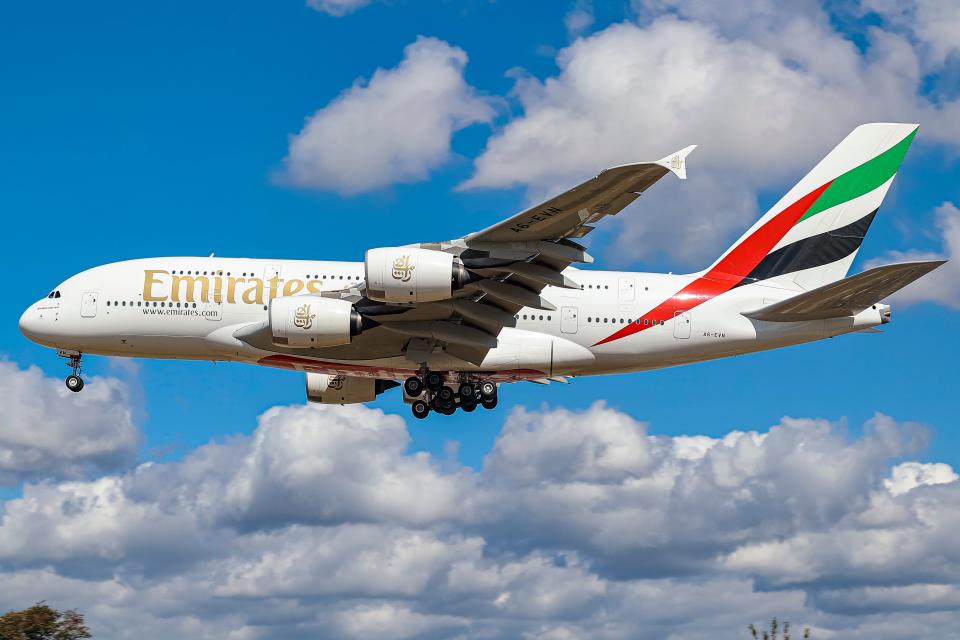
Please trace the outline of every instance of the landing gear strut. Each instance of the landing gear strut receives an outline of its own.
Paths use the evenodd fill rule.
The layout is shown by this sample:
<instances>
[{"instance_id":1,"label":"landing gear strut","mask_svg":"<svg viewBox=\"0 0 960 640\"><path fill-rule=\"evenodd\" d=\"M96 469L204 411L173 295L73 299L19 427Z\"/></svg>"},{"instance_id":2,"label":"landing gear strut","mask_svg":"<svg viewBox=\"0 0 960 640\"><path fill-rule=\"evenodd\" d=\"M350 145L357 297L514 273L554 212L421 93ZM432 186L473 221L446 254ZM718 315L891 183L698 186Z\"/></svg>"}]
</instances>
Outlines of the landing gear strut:
<instances>
[{"instance_id":1,"label":"landing gear strut","mask_svg":"<svg viewBox=\"0 0 960 640\"><path fill-rule=\"evenodd\" d=\"M80 377L81 369L81 354L76 352L61 354L70 359L66 364L72 369L72 374L65 379L65 384L68 389L73 392L78 392L82 390L84 386L84 380Z\"/></svg>"}]
</instances>

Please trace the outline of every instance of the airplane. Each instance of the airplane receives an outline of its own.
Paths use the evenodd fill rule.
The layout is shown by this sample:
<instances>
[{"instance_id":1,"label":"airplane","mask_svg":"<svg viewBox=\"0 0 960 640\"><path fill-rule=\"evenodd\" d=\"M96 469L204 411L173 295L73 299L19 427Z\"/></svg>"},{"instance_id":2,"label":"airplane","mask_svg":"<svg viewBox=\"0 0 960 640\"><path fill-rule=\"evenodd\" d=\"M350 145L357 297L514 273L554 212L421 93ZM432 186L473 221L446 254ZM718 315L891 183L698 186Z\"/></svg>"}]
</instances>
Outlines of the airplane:
<instances>
[{"instance_id":1,"label":"airplane","mask_svg":"<svg viewBox=\"0 0 960 640\"><path fill-rule=\"evenodd\" d=\"M304 372L308 401L341 404L367 402L398 385L415 418L496 407L501 384L566 382L580 376L639 372L783 347L855 332L873 332L891 320L891 308L881 300L944 263L941 259L879 266L850 277L847 273L916 132L917 124L875 123L858 126L708 268L689 274L602 271L577 267L594 261L579 241L609 216L617 215L667 173L685 180L689 146L660 160L613 167L559 195L489 227L454 240L369 249L361 262L185 257L136 259L99 266L70 277L23 313L18 327L29 340L57 349L72 369L65 386L76 393L82 389L82 354L130 357L243 362Z\"/></svg>"}]
</instances>

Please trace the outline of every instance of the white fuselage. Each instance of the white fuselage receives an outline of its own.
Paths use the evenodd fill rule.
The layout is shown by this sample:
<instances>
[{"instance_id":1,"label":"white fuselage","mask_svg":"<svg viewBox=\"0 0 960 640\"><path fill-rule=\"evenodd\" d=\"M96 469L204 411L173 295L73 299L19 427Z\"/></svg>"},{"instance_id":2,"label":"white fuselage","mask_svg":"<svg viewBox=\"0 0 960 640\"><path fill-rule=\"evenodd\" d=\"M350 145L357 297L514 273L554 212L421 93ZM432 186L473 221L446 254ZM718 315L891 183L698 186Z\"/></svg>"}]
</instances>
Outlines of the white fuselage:
<instances>
[{"instance_id":1,"label":"white fuselage","mask_svg":"<svg viewBox=\"0 0 960 640\"><path fill-rule=\"evenodd\" d=\"M404 353L371 359L348 348L290 351L255 347L233 336L239 329L267 321L271 297L342 290L363 282L364 263L348 262L177 257L134 260L96 267L73 276L56 288L57 296L42 299L27 309L20 321L21 330L35 342L72 352L131 357L237 361L316 372L401 380L419 369ZM547 287L541 295L557 308L551 311L524 308L517 313L516 326L504 328L482 363L476 366L437 348L426 363L430 370L448 372L483 371L502 381L534 378L604 374L646 370L763 350L820 339L882 324L881 313L871 308L853 317L799 322L765 322L746 318L742 313L801 293L793 281L772 280L735 288L715 297L686 301L675 299L669 318L649 316L699 276L570 269L566 272L583 288L578 290Z\"/></svg>"}]
</instances>

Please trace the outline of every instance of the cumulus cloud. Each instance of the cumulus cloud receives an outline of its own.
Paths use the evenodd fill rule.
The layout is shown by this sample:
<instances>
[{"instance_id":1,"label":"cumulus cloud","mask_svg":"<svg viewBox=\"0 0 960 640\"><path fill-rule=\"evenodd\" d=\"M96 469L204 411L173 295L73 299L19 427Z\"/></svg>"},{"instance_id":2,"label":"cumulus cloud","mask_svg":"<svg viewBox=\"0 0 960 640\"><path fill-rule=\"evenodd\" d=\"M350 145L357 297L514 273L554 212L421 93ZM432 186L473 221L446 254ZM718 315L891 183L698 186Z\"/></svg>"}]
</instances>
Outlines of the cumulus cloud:
<instances>
[{"instance_id":1,"label":"cumulus cloud","mask_svg":"<svg viewBox=\"0 0 960 640\"><path fill-rule=\"evenodd\" d=\"M594 11L592 3L586 0L578 0L564 17L564 24L567 30L568 35L572 38L580 36L592 26L595 20Z\"/></svg>"},{"instance_id":2,"label":"cumulus cloud","mask_svg":"<svg viewBox=\"0 0 960 640\"><path fill-rule=\"evenodd\" d=\"M884 484L893 496L898 496L920 486L952 483L960 478L949 465L942 463L930 463L906 462L893 467L890 479L885 480Z\"/></svg>"},{"instance_id":3,"label":"cumulus cloud","mask_svg":"<svg viewBox=\"0 0 960 640\"><path fill-rule=\"evenodd\" d=\"M906 251L890 251L880 257L867 262L865 267L869 268L893 262L937 260L948 260L948 262L926 276L895 293L890 299L893 303L908 304L923 302L931 302L960 310L960 210L952 202L944 202L934 212L935 229L939 232L942 248L940 252L910 250Z\"/></svg>"},{"instance_id":4,"label":"cumulus cloud","mask_svg":"<svg viewBox=\"0 0 960 640\"><path fill-rule=\"evenodd\" d=\"M646 424L600 403L585 411L520 409L509 415L490 453L476 471L408 450L409 438L401 418L363 407L289 406L267 410L254 433L202 446L177 462L151 463L96 479L26 484L22 497L6 500L0 520L0 608L40 599L82 608L97 631L114 638L215 637L259 638L318 636L337 638L490 637L713 638L719 629L740 630L744 622L779 615L851 638L895 638L885 626L891 601L918 637L937 637L944 617L956 609L960 551L952 533L960 520L960 484L947 464L901 462L927 443L927 429L877 414L858 437L850 437L841 422L788 418L763 431L734 431L721 438L651 435Z\"/></svg>"},{"instance_id":5,"label":"cumulus cloud","mask_svg":"<svg viewBox=\"0 0 960 640\"><path fill-rule=\"evenodd\" d=\"M919 44L927 66L935 67L944 64L949 56L960 51L960 43L956 35L960 30L960 3L955 0L945 0L934 2L919 0L861 0L862 9L866 12L872 12L880 15L887 20L890 25L906 32Z\"/></svg>"},{"instance_id":6,"label":"cumulus cloud","mask_svg":"<svg viewBox=\"0 0 960 640\"><path fill-rule=\"evenodd\" d=\"M472 124L489 121L494 113L489 101L477 93L463 78L468 55L462 50L436 38L420 37L405 49L402 61L393 69L378 69L368 81L360 81L308 119L303 129L291 138L282 178L297 186L352 194L381 188L396 183L424 180L430 172L450 159L452 134Z\"/></svg>"},{"instance_id":7,"label":"cumulus cloud","mask_svg":"<svg viewBox=\"0 0 960 640\"><path fill-rule=\"evenodd\" d=\"M875 28L868 32L869 45L864 52L831 25L830 17L816 3L732 2L652 0L637 3L638 21L617 24L574 42L557 56L559 74L543 79L521 77L514 91L523 111L492 136L464 187L526 186L532 200L567 188L611 165L659 158L692 142L701 145L689 161L689 182L679 183L666 179L645 195L639 204L620 216L612 253L624 262L663 254L681 264L699 267L758 216L757 193L786 190L860 122L901 120L922 122L922 141L955 145L960 141L960 106L955 102L935 105L921 94L925 73L914 44L898 31Z\"/></svg>"},{"instance_id":8,"label":"cumulus cloud","mask_svg":"<svg viewBox=\"0 0 960 640\"><path fill-rule=\"evenodd\" d=\"M371 0L307 0L307 5L316 10L335 16L342 16L370 4Z\"/></svg>"},{"instance_id":9,"label":"cumulus cloud","mask_svg":"<svg viewBox=\"0 0 960 640\"><path fill-rule=\"evenodd\" d=\"M60 380L47 377L36 366L24 370L9 361L0 361L0 449L0 484L9 485L25 480L45 477L60 478L78 478L90 473L110 471L126 466L135 459L140 443L140 431L133 422L129 390L123 382L113 378L98 378L81 394L70 393Z\"/></svg>"}]
</instances>

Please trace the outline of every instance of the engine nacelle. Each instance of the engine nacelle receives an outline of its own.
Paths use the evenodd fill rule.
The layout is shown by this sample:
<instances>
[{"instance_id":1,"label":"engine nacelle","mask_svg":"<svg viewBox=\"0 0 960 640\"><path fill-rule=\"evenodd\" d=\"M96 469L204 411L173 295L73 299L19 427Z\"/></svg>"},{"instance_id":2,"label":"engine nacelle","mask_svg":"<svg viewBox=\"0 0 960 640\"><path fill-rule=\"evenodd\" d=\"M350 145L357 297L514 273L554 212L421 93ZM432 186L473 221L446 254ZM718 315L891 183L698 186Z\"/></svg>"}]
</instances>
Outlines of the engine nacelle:
<instances>
[{"instance_id":1,"label":"engine nacelle","mask_svg":"<svg viewBox=\"0 0 960 640\"><path fill-rule=\"evenodd\" d=\"M453 290L462 287L467 277L467 271L451 254L428 249L397 247L369 249L365 257L366 296L374 300L393 303L440 301L450 299Z\"/></svg>"},{"instance_id":2,"label":"engine nacelle","mask_svg":"<svg viewBox=\"0 0 960 640\"><path fill-rule=\"evenodd\" d=\"M307 372L306 377L306 393L308 401L317 403L330 404L346 404L368 402L387 389L398 386L398 382L370 378L335 375Z\"/></svg>"},{"instance_id":3,"label":"engine nacelle","mask_svg":"<svg viewBox=\"0 0 960 640\"><path fill-rule=\"evenodd\" d=\"M349 301L315 296L302 295L278 297L271 300L269 311L269 324L274 344L298 348L338 346L350 343L352 337L358 334L361 329L362 319Z\"/></svg>"}]
</instances>

